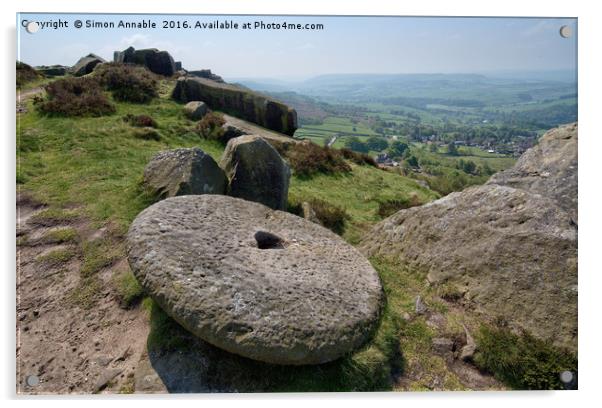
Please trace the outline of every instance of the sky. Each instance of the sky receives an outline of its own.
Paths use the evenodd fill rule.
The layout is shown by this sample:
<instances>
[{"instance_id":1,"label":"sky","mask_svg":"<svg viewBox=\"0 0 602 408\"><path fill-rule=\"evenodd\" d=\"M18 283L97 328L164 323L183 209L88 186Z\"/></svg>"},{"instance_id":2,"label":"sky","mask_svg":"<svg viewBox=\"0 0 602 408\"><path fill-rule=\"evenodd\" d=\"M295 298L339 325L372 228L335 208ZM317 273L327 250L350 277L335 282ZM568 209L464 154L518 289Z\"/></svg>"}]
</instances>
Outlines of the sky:
<instances>
[{"instance_id":1,"label":"sky","mask_svg":"<svg viewBox=\"0 0 602 408\"><path fill-rule=\"evenodd\" d=\"M92 52L112 61L114 51L128 48L156 48L169 51L176 61L181 61L185 70L209 69L225 78L263 78L302 79L323 74L342 73L481 73L505 71L576 70L577 44L577 20L573 18L463 18L417 17L228 16L170 15L41 14L22 13L17 15L17 47L18 59L31 65L74 65L80 57ZM244 23L258 23L323 24L322 30L242 29ZM219 30L203 28L163 28L163 20L190 24L232 21L239 24L238 30ZM157 24L157 28L85 28L86 19L98 22L139 22L149 19ZM22 25L23 20L49 23L66 22L69 27L53 29L51 24L30 35ZM573 35L566 39L558 31L563 24L571 27ZM84 28L74 28L75 19L83 22Z\"/></svg>"}]
</instances>

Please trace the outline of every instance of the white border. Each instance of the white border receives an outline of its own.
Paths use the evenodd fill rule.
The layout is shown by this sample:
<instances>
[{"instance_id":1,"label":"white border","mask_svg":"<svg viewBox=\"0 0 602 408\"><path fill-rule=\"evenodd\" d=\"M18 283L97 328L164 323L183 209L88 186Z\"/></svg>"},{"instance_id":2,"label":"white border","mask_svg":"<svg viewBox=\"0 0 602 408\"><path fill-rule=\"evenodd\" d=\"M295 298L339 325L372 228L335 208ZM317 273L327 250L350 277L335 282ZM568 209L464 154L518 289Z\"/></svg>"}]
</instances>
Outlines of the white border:
<instances>
[{"instance_id":1,"label":"white border","mask_svg":"<svg viewBox=\"0 0 602 408\"><path fill-rule=\"evenodd\" d=\"M364 406L374 399L380 405L405 405L438 406L452 404L471 406L505 407L509 405L540 404L565 407L590 403L601 398L595 394L599 387L601 361L600 354L601 268L596 256L601 245L599 211L602 141L601 120L600 53L601 25L592 1L557 1L527 2L523 0L507 0L496 2L468 0L440 1L427 0L400 2L381 0L356 1L300 0L296 2L272 0L175 1L101 0L74 1L70 0L21 0L17 2L1 2L4 55L1 71L3 124L2 145L2 167L3 217L0 225L3 258L5 262L2 306L6 324L1 338L3 353L0 381L5 398L28 405L61 406L84 403L98 406L131 404L131 397L96 398L85 402L80 398L15 398L15 356L14 352L15 302L15 238L14 234L15 212L15 116L14 112L15 16L16 11L45 12L181 13L247 14L323 14L346 15L422 15L579 17L579 114L580 130L579 153L579 211L580 215L579 264L579 392L447 393L325 394L215 395L195 397L179 395L147 397L141 403L152 406L165 405L167 398L176 399L175 404L193 403L197 406L220 402L230 405L279 406L284 404L288 407L340 402L353 406Z\"/></svg>"}]
</instances>

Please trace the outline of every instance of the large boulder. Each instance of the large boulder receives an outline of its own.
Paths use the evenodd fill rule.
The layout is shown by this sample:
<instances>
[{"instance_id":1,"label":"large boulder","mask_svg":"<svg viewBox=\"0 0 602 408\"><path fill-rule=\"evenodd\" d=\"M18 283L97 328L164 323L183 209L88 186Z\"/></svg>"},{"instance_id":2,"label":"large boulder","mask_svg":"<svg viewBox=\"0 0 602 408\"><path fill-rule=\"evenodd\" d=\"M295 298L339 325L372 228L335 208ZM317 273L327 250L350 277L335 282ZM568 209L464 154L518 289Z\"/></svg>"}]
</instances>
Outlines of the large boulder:
<instances>
[{"instance_id":1,"label":"large boulder","mask_svg":"<svg viewBox=\"0 0 602 408\"><path fill-rule=\"evenodd\" d=\"M101 64L106 62L104 59L94 54L88 54L87 56L80 58L76 64L69 71L75 76L82 76L91 73L98 64Z\"/></svg>"},{"instance_id":2,"label":"large boulder","mask_svg":"<svg viewBox=\"0 0 602 408\"><path fill-rule=\"evenodd\" d=\"M221 195L203 195L170 198L156 203L139 214L133 222L127 236L127 250L129 263L136 277L151 297L175 320L198 337L224 350L249 358L275 364L320 364L337 359L365 343L377 325L383 300L383 292L378 275L367 260L355 249L329 230L287 212L275 211L261 204Z\"/></svg>"},{"instance_id":3,"label":"large boulder","mask_svg":"<svg viewBox=\"0 0 602 408\"><path fill-rule=\"evenodd\" d=\"M470 188L425 205L400 211L376 225L362 240L359 248L368 256L390 257L415 270L427 273L427 279L434 285L449 285L463 295L466 302L478 312L490 318L501 316L510 322L512 327L526 329L537 336L573 350L577 349L577 145L577 126L574 124L551 130L542 137L538 145L525 153L513 168L492 178L488 184Z\"/></svg>"},{"instance_id":4,"label":"large boulder","mask_svg":"<svg viewBox=\"0 0 602 408\"><path fill-rule=\"evenodd\" d=\"M259 136L274 145L280 145L286 148L292 144L300 143L304 143L304 142L267 129L252 123L226 114L221 115L225 123L222 125L223 133L221 140L226 142L234 138L245 135L254 135Z\"/></svg>"},{"instance_id":5,"label":"large boulder","mask_svg":"<svg viewBox=\"0 0 602 408\"><path fill-rule=\"evenodd\" d=\"M132 47L130 47L122 52L116 51L114 53L114 62L142 65L146 67L152 72L160 75L171 76L176 72L176 65L172 56L166 51L160 51L156 48L136 50Z\"/></svg>"},{"instance_id":6,"label":"large boulder","mask_svg":"<svg viewBox=\"0 0 602 408\"><path fill-rule=\"evenodd\" d=\"M199 120L203 118L208 111L207 107L205 103L200 101L191 101L185 105L184 109L186 116L192 120Z\"/></svg>"},{"instance_id":7,"label":"large boulder","mask_svg":"<svg viewBox=\"0 0 602 408\"><path fill-rule=\"evenodd\" d=\"M259 136L248 135L231 139L228 143L221 160L220 165L225 172L229 182L228 189L229 195L261 203L273 209L285 210L287 205L289 181L291 173L288 165L271 145Z\"/></svg>"},{"instance_id":8,"label":"large boulder","mask_svg":"<svg viewBox=\"0 0 602 408\"><path fill-rule=\"evenodd\" d=\"M505 185L544 195L551 198L562 208L569 212L577 224L577 199L578 195L577 170L577 144L578 124L574 123L549 130L543 135L536 146L526 151L512 168L495 174L487 183L490 184Z\"/></svg>"},{"instance_id":9,"label":"large boulder","mask_svg":"<svg viewBox=\"0 0 602 408\"><path fill-rule=\"evenodd\" d=\"M180 148L161 152L154 156L144 170L143 184L152 195L161 199L180 195L221 194L226 193L227 180L224 172L211 157L198 148Z\"/></svg>"},{"instance_id":10,"label":"large boulder","mask_svg":"<svg viewBox=\"0 0 602 408\"><path fill-rule=\"evenodd\" d=\"M179 78L172 94L173 98L180 102L186 102L198 100L203 101L212 109L226 112L232 115L257 124L265 128L288 135L293 135L297 127L297 115L295 110L274 99L239 86L220 82L201 77L188 76Z\"/></svg>"}]
</instances>

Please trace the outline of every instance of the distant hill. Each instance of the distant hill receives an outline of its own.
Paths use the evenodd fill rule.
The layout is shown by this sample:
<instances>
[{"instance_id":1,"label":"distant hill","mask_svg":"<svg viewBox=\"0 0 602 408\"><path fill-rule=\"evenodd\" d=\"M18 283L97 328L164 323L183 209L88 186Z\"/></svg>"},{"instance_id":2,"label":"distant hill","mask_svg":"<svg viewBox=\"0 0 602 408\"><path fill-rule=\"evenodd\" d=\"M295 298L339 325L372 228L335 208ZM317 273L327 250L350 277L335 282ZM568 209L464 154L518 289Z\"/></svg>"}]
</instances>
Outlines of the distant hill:
<instances>
[{"instance_id":1,"label":"distant hill","mask_svg":"<svg viewBox=\"0 0 602 408\"><path fill-rule=\"evenodd\" d=\"M411 98L432 99L427 103L446 104L453 104L458 101L464 101L460 104L465 106L467 101L474 106L497 106L524 102L526 97L534 101L555 99L563 95L577 94L576 82L570 80L569 73L563 71L555 72L500 72L495 75L471 74L330 74L317 76L303 81L288 81L272 79L243 79L236 81L255 90L267 92L277 92L292 91L317 98L324 101L335 103L356 103L377 102L388 103L397 98Z\"/></svg>"}]
</instances>

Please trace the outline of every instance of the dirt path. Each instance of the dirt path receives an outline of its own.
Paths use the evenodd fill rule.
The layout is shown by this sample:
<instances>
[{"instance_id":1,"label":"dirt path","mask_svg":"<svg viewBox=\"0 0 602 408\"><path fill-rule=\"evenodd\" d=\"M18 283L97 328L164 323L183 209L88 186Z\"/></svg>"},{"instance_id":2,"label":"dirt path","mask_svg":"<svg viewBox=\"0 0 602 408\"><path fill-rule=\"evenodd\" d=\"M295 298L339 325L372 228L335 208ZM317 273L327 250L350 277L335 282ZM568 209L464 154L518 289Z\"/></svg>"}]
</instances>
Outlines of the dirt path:
<instances>
[{"instance_id":1,"label":"dirt path","mask_svg":"<svg viewBox=\"0 0 602 408\"><path fill-rule=\"evenodd\" d=\"M44 92L44 89L41 87L34 88L22 91L17 89L16 104L16 113L22 113L27 112L26 103L29 99L31 99L35 96Z\"/></svg>"},{"instance_id":2,"label":"dirt path","mask_svg":"<svg viewBox=\"0 0 602 408\"><path fill-rule=\"evenodd\" d=\"M124 310L120 306L110 279L116 271L129 267L124 259L119 260L99 271L98 276L101 283L91 295L96 299L91 308L83 308L73 303L71 297L83 278L80 273L82 265L81 255L77 255L63 262L55 260L52 255L79 251L77 242L49 243L44 238L49 232L67 227L75 229L81 241L102 238L103 230L93 230L87 221L37 223L33 219L46 208L21 194L18 198L17 257L17 393L89 393L105 391L116 392L133 392L134 371L144 353L148 332L148 319L145 312L139 307L132 310ZM40 380L37 385L31 386L27 384L27 378Z\"/></svg>"}]
</instances>

